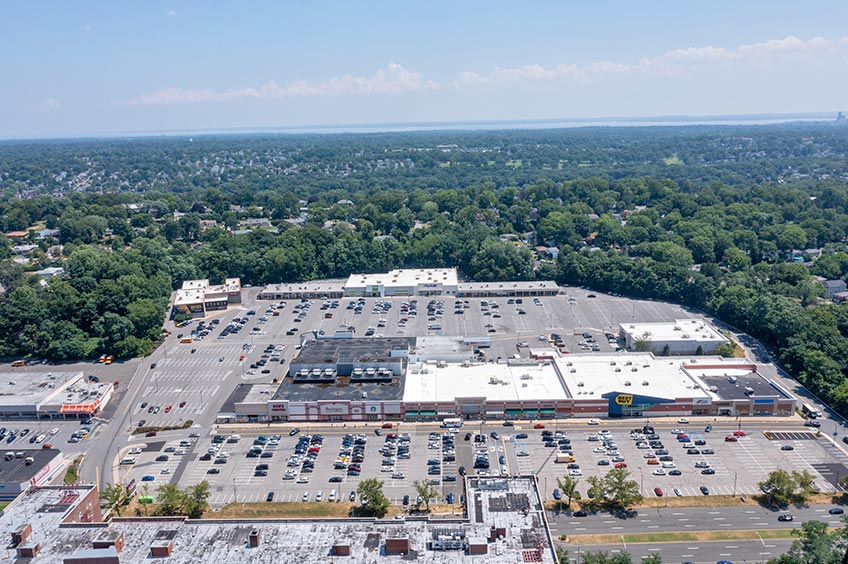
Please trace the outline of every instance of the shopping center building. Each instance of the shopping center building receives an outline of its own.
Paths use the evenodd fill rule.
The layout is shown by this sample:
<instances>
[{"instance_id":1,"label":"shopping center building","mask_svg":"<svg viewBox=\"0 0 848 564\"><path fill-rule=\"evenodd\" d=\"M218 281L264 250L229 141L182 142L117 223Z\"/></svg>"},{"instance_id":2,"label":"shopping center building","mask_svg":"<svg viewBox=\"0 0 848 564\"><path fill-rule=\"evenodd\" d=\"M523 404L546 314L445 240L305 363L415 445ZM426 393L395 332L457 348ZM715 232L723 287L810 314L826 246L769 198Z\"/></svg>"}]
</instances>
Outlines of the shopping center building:
<instances>
[{"instance_id":1,"label":"shopping center building","mask_svg":"<svg viewBox=\"0 0 848 564\"><path fill-rule=\"evenodd\" d=\"M461 417L467 419L544 419L578 417L625 417L709 415L790 415L797 400L761 371L761 367L746 359L714 357L658 357L651 353L561 354L551 349L538 350L531 358L479 362L471 346L464 339L437 337L324 339L307 340L291 364L290 372L279 385L258 384L256 391L248 384L239 386L218 420L227 421L369 421L390 420L427 421Z\"/></svg>"}]
</instances>

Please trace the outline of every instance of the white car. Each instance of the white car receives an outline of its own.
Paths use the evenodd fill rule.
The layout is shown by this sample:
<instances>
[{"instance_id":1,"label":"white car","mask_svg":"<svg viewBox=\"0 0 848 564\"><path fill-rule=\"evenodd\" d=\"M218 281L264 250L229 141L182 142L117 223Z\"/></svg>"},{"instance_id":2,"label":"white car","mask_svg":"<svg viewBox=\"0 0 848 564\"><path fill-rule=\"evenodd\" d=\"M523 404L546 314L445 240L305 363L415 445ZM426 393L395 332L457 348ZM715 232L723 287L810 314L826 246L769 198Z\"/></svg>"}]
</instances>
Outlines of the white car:
<instances>
[{"instance_id":1,"label":"white car","mask_svg":"<svg viewBox=\"0 0 848 564\"><path fill-rule=\"evenodd\" d=\"M392 466L382 466L381 468L381 472L394 472L394 467Z\"/></svg>"},{"instance_id":2,"label":"white car","mask_svg":"<svg viewBox=\"0 0 848 564\"><path fill-rule=\"evenodd\" d=\"M676 463L668 461L666 461L661 463L663 469L664 468L675 468L677 467Z\"/></svg>"},{"instance_id":3,"label":"white car","mask_svg":"<svg viewBox=\"0 0 848 564\"><path fill-rule=\"evenodd\" d=\"M405 474L401 472L396 472L392 474L392 479L405 479Z\"/></svg>"},{"instance_id":4,"label":"white car","mask_svg":"<svg viewBox=\"0 0 848 564\"><path fill-rule=\"evenodd\" d=\"M309 477L307 476L302 476L297 479L296 483L300 484L304 484L309 483Z\"/></svg>"},{"instance_id":5,"label":"white car","mask_svg":"<svg viewBox=\"0 0 848 564\"><path fill-rule=\"evenodd\" d=\"M170 474L171 472L172 471L168 468L163 468L160 472L160 474Z\"/></svg>"},{"instance_id":6,"label":"white car","mask_svg":"<svg viewBox=\"0 0 848 564\"><path fill-rule=\"evenodd\" d=\"M516 456L521 457L525 457L529 456L529 452L525 450L521 450L521 451L516 452Z\"/></svg>"},{"instance_id":7,"label":"white car","mask_svg":"<svg viewBox=\"0 0 848 564\"><path fill-rule=\"evenodd\" d=\"M688 424L689 422L690 421L686 418L679 418L677 422L679 423L677 424Z\"/></svg>"},{"instance_id":8,"label":"white car","mask_svg":"<svg viewBox=\"0 0 848 564\"><path fill-rule=\"evenodd\" d=\"M315 497L315 501L317 501L319 502L323 500L323 493L322 491L318 491Z\"/></svg>"},{"instance_id":9,"label":"white car","mask_svg":"<svg viewBox=\"0 0 848 564\"><path fill-rule=\"evenodd\" d=\"M667 474L665 470L661 469L657 469L652 472L652 474L658 476L664 476Z\"/></svg>"},{"instance_id":10,"label":"white car","mask_svg":"<svg viewBox=\"0 0 848 564\"><path fill-rule=\"evenodd\" d=\"M133 455L142 453L142 448L140 447L134 447L129 450L129 454Z\"/></svg>"},{"instance_id":11,"label":"white car","mask_svg":"<svg viewBox=\"0 0 848 564\"><path fill-rule=\"evenodd\" d=\"M571 469L573 470L569 470L569 476L582 476L582 471L579 469Z\"/></svg>"},{"instance_id":12,"label":"white car","mask_svg":"<svg viewBox=\"0 0 848 564\"><path fill-rule=\"evenodd\" d=\"M602 454L606 453L606 449L604 447L600 446L599 447L595 447L593 450L593 453Z\"/></svg>"},{"instance_id":13,"label":"white car","mask_svg":"<svg viewBox=\"0 0 848 564\"><path fill-rule=\"evenodd\" d=\"M595 419L590 419L587 423L588 425L595 426L600 424L599 420Z\"/></svg>"},{"instance_id":14,"label":"white car","mask_svg":"<svg viewBox=\"0 0 848 564\"><path fill-rule=\"evenodd\" d=\"M52 428L49 432L50 435L55 435L59 432L59 428Z\"/></svg>"}]
</instances>

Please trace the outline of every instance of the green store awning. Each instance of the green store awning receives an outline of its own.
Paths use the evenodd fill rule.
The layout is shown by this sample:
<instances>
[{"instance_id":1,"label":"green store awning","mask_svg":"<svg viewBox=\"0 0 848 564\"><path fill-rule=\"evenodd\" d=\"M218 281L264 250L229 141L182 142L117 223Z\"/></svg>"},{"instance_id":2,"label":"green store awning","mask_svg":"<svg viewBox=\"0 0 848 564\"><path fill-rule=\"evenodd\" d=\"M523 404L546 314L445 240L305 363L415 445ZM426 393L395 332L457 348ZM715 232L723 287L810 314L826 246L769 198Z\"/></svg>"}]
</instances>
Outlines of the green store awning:
<instances>
[{"instance_id":1,"label":"green store awning","mask_svg":"<svg viewBox=\"0 0 848 564\"><path fill-rule=\"evenodd\" d=\"M505 412L507 414L517 415L522 413L522 410L518 409L506 409Z\"/></svg>"},{"instance_id":2,"label":"green store awning","mask_svg":"<svg viewBox=\"0 0 848 564\"><path fill-rule=\"evenodd\" d=\"M416 411L407 411L405 415L408 417L413 416L418 416L420 412Z\"/></svg>"},{"instance_id":3,"label":"green store awning","mask_svg":"<svg viewBox=\"0 0 848 564\"><path fill-rule=\"evenodd\" d=\"M436 412L435 411L423 410L419 412L421 416L435 416L436 414Z\"/></svg>"},{"instance_id":4,"label":"green store awning","mask_svg":"<svg viewBox=\"0 0 848 564\"><path fill-rule=\"evenodd\" d=\"M542 408L540 411L541 413L546 414L553 414L557 411L555 409L549 408Z\"/></svg>"},{"instance_id":5,"label":"green store awning","mask_svg":"<svg viewBox=\"0 0 848 564\"><path fill-rule=\"evenodd\" d=\"M523 413L527 415L531 415L539 413L538 412L538 410L533 409L531 410L524 410Z\"/></svg>"}]
</instances>

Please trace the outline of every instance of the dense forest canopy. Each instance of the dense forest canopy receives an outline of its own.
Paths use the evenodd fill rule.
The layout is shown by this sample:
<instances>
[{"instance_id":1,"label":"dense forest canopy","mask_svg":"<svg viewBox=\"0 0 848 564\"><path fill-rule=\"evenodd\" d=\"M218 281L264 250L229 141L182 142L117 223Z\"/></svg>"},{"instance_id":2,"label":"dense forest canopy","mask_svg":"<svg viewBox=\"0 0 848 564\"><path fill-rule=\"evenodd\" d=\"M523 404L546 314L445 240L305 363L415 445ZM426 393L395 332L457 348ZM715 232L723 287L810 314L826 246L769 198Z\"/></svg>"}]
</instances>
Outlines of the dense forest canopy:
<instances>
[{"instance_id":1,"label":"dense forest canopy","mask_svg":"<svg viewBox=\"0 0 848 564\"><path fill-rule=\"evenodd\" d=\"M170 291L186 278L240 276L245 284L297 281L402 267L458 266L465 277L476 280L545 279L638 297L666 299L702 309L757 336L778 350L787 369L844 413L848 412L848 320L845 306L829 300L819 279L845 279L848 269L848 129L825 123L754 127L590 128L568 130L271 136L221 136L0 143L0 229L0 282L5 290L0 299L0 355L63 359L86 358L108 351L123 356L141 355L157 342ZM31 272L50 266L63 266L65 275L45 279Z\"/></svg>"}]
</instances>

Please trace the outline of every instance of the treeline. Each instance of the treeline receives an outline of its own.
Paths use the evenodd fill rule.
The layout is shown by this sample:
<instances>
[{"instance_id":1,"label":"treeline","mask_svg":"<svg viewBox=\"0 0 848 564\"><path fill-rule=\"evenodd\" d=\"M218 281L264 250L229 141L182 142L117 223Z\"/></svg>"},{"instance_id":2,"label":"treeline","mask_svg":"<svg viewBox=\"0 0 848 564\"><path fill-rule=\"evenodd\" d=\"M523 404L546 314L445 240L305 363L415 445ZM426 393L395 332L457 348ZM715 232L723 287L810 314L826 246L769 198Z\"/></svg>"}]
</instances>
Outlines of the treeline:
<instances>
[{"instance_id":1,"label":"treeline","mask_svg":"<svg viewBox=\"0 0 848 564\"><path fill-rule=\"evenodd\" d=\"M208 184L184 177L140 193L125 191L9 199L0 202L0 216L8 228L57 228L59 236L39 239L35 232L23 241L35 244L30 267L11 262L13 241L0 236L0 282L5 290L0 299L0 355L44 357L57 360L91 357L106 351L126 357L143 353L156 343L170 292L185 279L204 277L216 282L233 275L252 285L347 276L353 272L377 272L402 267L457 266L473 280L549 279L635 297L665 299L703 309L776 347L785 366L815 392L848 414L848 327L844 306L830 304L815 276L845 279L848 269L848 183L831 178L815 182L809 177L778 183L704 181L700 166L674 165L679 180L653 176L595 177L556 181L541 174L518 184L511 175L473 182L450 159L479 159L484 153L427 152L443 166L407 168L404 172L373 169L368 180L355 170L343 180L328 175L302 176L294 188L289 177L261 175L249 167L236 174L222 173ZM832 128L722 129L677 132L644 130L641 146L636 133L538 133L537 146L577 153L601 151L602 142L637 159L673 148L685 163L700 149L706 162L728 156L727 143L740 142L739 171L756 160L748 152L773 155L772 167L809 171L824 159L844 154L844 141L835 140ZM145 141L117 143L118 153L94 153L108 162L119 162L122 154L132 170L140 167L138 154L148 155L143 170L179 175L173 163L203 163L214 146L233 159L241 142L245 157L272 162L261 149L278 141L258 138L212 139L177 147L177 140ZM308 168L314 161L344 163L362 153L385 156L387 138L413 156L415 145L442 139L437 133L423 136L363 136L361 151L347 138L286 140L294 154L279 159ZM461 142L488 140L507 152L524 151L532 132L518 132L513 136L495 133L474 137L446 136ZM43 282L25 271L50 265L65 266L66 275ZM244 219L265 220L272 226L242 233ZM556 261L532 249L538 245L559 249ZM567 147L564 140L577 138L585 143ZM816 148L807 154L799 146Z\"/></svg>"}]
</instances>

